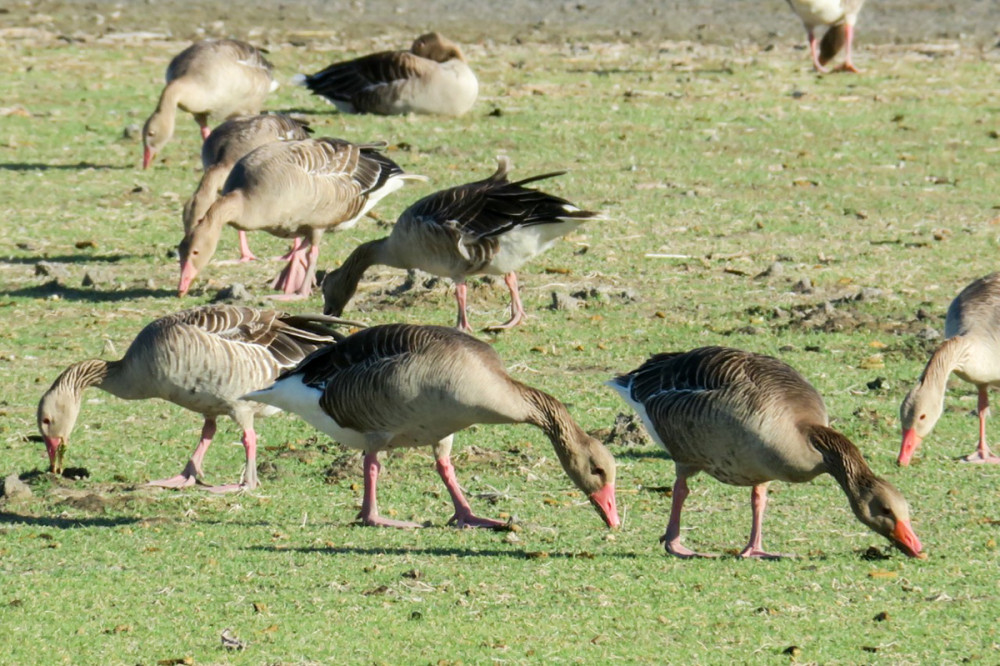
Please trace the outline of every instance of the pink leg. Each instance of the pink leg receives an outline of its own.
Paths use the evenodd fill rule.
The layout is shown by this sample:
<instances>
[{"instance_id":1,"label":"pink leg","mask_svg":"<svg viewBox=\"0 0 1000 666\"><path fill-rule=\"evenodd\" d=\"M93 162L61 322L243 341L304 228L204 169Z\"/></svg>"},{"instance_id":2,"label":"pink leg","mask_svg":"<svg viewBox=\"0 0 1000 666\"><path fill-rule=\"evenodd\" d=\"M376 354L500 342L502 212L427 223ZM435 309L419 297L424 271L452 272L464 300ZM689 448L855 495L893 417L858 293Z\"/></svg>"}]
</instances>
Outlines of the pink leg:
<instances>
[{"instance_id":1,"label":"pink leg","mask_svg":"<svg viewBox=\"0 0 1000 666\"><path fill-rule=\"evenodd\" d=\"M845 62L840 68L841 70L856 73L861 73L855 66L852 61L852 47L854 28L852 25L847 24L845 27L846 36L845 55Z\"/></svg>"},{"instance_id":2,"label":"pink leg","mask_svg":"<svg viewBox=\"0 0 1000 666\"><path fill-rule=\"evenodd\" d=\"M478 517L473 514L469 505L461 490L456 478L454 468L450 461L450 457L446 455L436 460L436 469L444 482L452 499L456 511L447 524L456 524L459 528L472 527L501 528L508 524L502 521Z\"/></svg>"},{"instance_id":3,"label":"pink leg","mask_svg":"<svg viewBox=\"0 0 1000 666\"><path fill-rule=\"evenodd\" d=\"M464 279L455 283L456 291L456 298L458 306L458 318L456 326L459 330L469 333L472 332L468 321L466 309L467 291L467 286Z\"/></svg>"},{"instance_id":4,"label":"pink leg","mask_svg":"<svg viewBox=\"0 0 1000 666\"><path fill-rule=\"evenodd\" d=\"M303 245L298 245L289 255L288 264L281 272L272 284L272 288L280 289L287 295L294 293L295 289L302 280L302 275L305 271L307 246Z\"/></svg>"},{"instance_id":5,"label":"pink leg","mask_svg":"<svg viewBox=\"0 0 1000 666\"><path fill-rule=\"evenodd\" d=\"M778 559L787 555L765 552L762 546L762 524L767 502L767 483L754 486L751 493L752 519L752 525L749 543L739 555L742 558L755 558Z\"/></svg>"},{"instance_id":6,"label":"pink leg","mask_svg":"<svg viewBox=\"0 0 1000 666\"><path fill-rule=\"evenodd\" d=\"M208 487L207 490L214 493L224 493L245 490L252 490L258 487L258 481L256 467L256 455L257 439L255 431L252 427L243 431L243 443L245 450L246 457L245 470L241 482L237 484L227 484L219 486Z\"/></svg>"},{"instance_id":7,"label":"pink leg","mask_svg":"<svg viewBox=\"0 0 1000 666\"><path fill-rule=\"evenodd\" d=\"M300 248L303 240L299 237L293 237L293 243L288 253L276 259L282 261L290 261L290 260Z\"/></svg>"},{"instance_id":8,"label":"pink leg","mask_svg":"<svg viewBox=\"0 0 1000 666\"><path fill-rule=\"evenodd\" d=\"M825 74L828 70L819 61L819 56L816 36L812 28L807 28L807 35L810 53L810 54L815 70Z\"/></svg>"},{"instance_id":9,"label":"pink leg","mask_svg":"<svg viewBox=\"0 0 1000 666\"><path fill-rule=\"evenodd\" d=\"M147 485L178 489L191 486L196 484L198 477L203 476L202 462L216 431L216 422L214 418L206 417L204 422L200 440L195 450L181 474L170 478L150 481Z\"/></svg>"},{"instance_id":10,"label":"pink leg","mask_svg":"<svg viewBox=\"0 0 1000 666\"><path fill-rule=\"evenodd\" d=\"M200 126L201 135L203 140L207 140L211 133L210 127L206 124Z\"/></svg>"},{"instance_id":11,"label":"pink leg","mask_svg":"<svg viewBox=\"0 0 1000 666\"><path fill-rule=\"evenodd\" d=\"M511 297L511 317L505 324L489 326L485 329L488 331L496 331L510 328L520 323L524 317L524 309L519 294L518 283L516 275L513 271L505 275L505 282L509 289Z\"/></svg>"},{"instance_id":12,"label":"pink leg","mask_svg":"<svg viewBox=\"0 0 1000 666\"><path fill-rule=\"evenodd\" d=\"M377 481L381 466L377 457L377 452L365 453L364 460L364 491L361 511L358 517L364 525L370 526L408 528L418 528L422 525L410 522L392 520L379 516L377 504Z\"/></svg>"},{"instance_id":13,"label":"pink leg","mask_svg":"<svg viewBox=\"0 0 1000 666\"><path fill-rule=\"evenodd\" d=\"M978 392L979 440L976 452L962 459L966 462L979 463L1000 464L1000 458L992 453L987 443L986 428L986 422L989 412L989 399L987 386L980 386Z\"/></svg>"},{"instance_id":14,"label":"pink leg","mask_svg":"<svg viewBox=\"0 0 1000 666\"><path fill-rule=\"evenodd\" d=\"M257 259L250 249L248 244L246 231L242 230L238 230L240 253L240 262L247 262L255 260Z\"/></svg>"},{"instance_id":15,"label":"pink leg","mask_svg":"<svg viewBox=\"0 0 1000 666\"><path fill-rule=\"evenodd\" d=\"M665 546L666 552L681 558L704 557L715 557L711 555L702 554L691 550L680 544L680 517L683 504L689 493L686 477L678 471L677 478L673 487L671 511L665 534L659 539Z\"/></svg>"}]
</instances>

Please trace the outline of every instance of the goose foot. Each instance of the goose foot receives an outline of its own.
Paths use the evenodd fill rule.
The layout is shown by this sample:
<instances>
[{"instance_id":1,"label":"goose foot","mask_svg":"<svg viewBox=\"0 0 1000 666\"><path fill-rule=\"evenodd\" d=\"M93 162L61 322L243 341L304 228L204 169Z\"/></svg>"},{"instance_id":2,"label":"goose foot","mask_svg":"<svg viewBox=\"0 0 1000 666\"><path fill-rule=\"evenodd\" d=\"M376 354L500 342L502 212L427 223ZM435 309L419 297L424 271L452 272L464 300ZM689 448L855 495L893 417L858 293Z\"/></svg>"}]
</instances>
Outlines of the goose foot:
<instances>
[{"instance_id":1,"label":"goose foot","mask_svg":"<svg viewBox=\"0 0 1000 666\"><path fill-rule=\"evenodd\" d=\"M964 457L960 460L963 462L978 464L1000 464L1000 456L988 452L984 454L983 452L978 451L974 453Z\"/></svg>"},{"instance_id":2,"label":"goose foot","mask_svg":"<svg viewBox=\"0 0 1000 666\"><path fill-rule=\"evenodd\" d=\"M467 528L485 528L498 530L502 529L506 529L510 527L510 521L502 521L493 519L477 517L470 512L456 512L448 522L448 526L454 524L460 529Z\"/></svg>"},{"instance_id":3,"label":"goose foot","mask_svg":"<svg viewBox=\"0 0 1000 666\"><path fill-rule=\"evenodd\" d=\"M680 539L674 539L668 540L666 535L660 537L660 542L664 544L666 552L671 555L684 559L697 558L705 558L709 559L718 557L718 555L712 554L699 553L691 550L680 544Z\"/></svg>"},{"instance_id":4,"label":"goose foot","mask_svg":"<svg viewBox=\"0 0 1000 666\"><path fill-rule=\"evenodd\" d=\"M222 494L247 491L252 490L246 483L231 483L217 486L204 486L205 490L214 494Z\"/></svg>"},{"instance_id":5,"label":"goose foot","mask_svg":"<svg viewBox=\"0 0 1000 666\"><path fill-rule=\"evenodd\" d=\"M145 485L173 489L181 489L193 486L198 482L196 476L183 473L170 478L150 481Z\"/></svg>"},{"instance_id":6,"label":"goose foot","mask_svg":"<svg viewBox=\"0 0 1000 666\"><path fill-rule=\"evenodd\" d=\"M767 552L759 548L752 548L749 546L739 553L738 557L743 558L754 558L776 560L786 558L793 558L797 556L791 554L773 553Z\"/></svg>"},{"instance_id":7,"label":"goose foot","mask_svg":"<svg viewBox=\"0 0 1000 666\"><path fill-rule=\"evenodd\" d=\"M414 529L424 527L424 525L412 522L395 520L376 515L365 516L359 513L358 518L361 524L365 526L378 527L387 527L407 529Z\"/></svg>"}]
</instances>

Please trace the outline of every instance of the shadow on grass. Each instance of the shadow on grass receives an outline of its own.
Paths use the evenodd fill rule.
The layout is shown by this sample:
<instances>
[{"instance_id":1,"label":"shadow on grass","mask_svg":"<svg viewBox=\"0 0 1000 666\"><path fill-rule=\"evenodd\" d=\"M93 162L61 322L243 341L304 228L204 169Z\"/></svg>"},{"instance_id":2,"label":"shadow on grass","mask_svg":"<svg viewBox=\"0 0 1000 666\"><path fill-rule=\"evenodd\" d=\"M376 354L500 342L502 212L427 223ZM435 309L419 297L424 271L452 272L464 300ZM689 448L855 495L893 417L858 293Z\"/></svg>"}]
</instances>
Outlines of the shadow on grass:
<instances>
[{"instance_id":1,"label":"shadow on grass","mask_svg":"<svg viewBox=\"0 0 1000 666\"><path fill-rule=\"evenodd\" d=\"M271 552L295 552L304 554L355 555L371 556L376 555L395 555L399 556L428 555L442 557L504 557L523 560L566 559L593 559L595 555L588 552L528 551L491 549L445 548L377 548L345 547L313 547L283 548L271 546L253 546L246 550L251 550ZM611 553L600 555L604 557L611 557L623 559L635 559L639 556L634 553Z\"/></svg>"},{"instance_id":2,"label":"shadow on grass","mask_svg":"<svg viewBox=\"0 0 1000 666\"><path fill-rule=\"evenodd\" d=\"M54 280L42 285L7 291L0 291L0 295L8 297L16 297L40 299L46 299L57 294L62 300L71 301L105 302L114 302L131 300L141 298L176 298L177 293L175 289L128 288L109 291L102 291L91 288L79 288L63 286Z\"/></svg>"},{"instance_id":3,"label":"shadow on grass","mask_svg":"<svg viewBox=\"0 0 1000 666\"><path fill-rule=\"evenodd\" d=\"M84 528L91 527L114 527L134 524L140 522L142 518L120 517L115 518L107 517L80 518L42 517L38 516L22 515L8 512L0 511L0 525L6 524L13 525L24 525L62 529Z\"/></svg>"},{"instance_id":4,"label":"shadow on grass","mask_svg":"<svg viewBox=\"0 0 1000 666\"><path fill-rule=\"evenodd\" d=\"M0 170L7 171L37 171L60 170L79 170L90 169L113 170L132 170L136 167L132 165L119 165L99 164L83 161L73 164L24 163L0 163Z\"/></svg>"},{"instance_id":5,"label":"shadow on grass","mask_svg":"<svg viewBox=\"0 0 1000 666\"><path fill-rule=\"evenodd\" d=\"M643 449L639 448L628 448L626 449L610 447L615 458L644 459L653 459L653 458L671 461L672 459L666 451L659 447Z\"/></svg>"},{"instance_id":6,"label":"shadow on grass","mask_svg":"<svg viewBox=\"0 0 1000 666\"><path fill-rule=\"evenodd\" d=\"M68 255L33 257L9 257L2 259L2 263L17 265L32 265L40 263L66 263L70 264L83 263L117 263L127 259L135 258L135 255L125 255L121 254L109 255L94 255L81 253Z\"/></svg>"}]
</instances>

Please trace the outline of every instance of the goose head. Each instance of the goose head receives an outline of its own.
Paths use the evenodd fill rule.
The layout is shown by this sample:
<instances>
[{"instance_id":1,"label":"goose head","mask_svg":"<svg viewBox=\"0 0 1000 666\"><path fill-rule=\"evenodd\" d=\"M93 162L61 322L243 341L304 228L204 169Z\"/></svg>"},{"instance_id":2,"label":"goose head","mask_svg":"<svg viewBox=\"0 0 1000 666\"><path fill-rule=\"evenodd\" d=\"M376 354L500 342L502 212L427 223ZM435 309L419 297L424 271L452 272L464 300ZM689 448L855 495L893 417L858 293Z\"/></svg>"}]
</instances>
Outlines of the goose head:
<instances>
[{"instance_id":1,"label":"goose head","mask_svg":"<svg viewBox=\"0 0 1000 666\"><path fill-rule=\"evenodd\" d=\"M143 156L143 169L148 168L156 154L171 140L174 129L174 120L157 110L147 120L143 128L142 137L144 149Z\"/></svg>"},{"instance_id":2,"label":"goose head","mask_svg":"<svg viewBox=\"0 0 1000 666\"><path fill-rule=\"evenodd\" d=\"M178 286L178 294L181 298L186 295L190 288L193 281L202 269L208 264L215 252L219 241L219 233L211 228L207 222L207 218L201 218L185 236L178 247L180 266L180 278Z\"/></svg>"},{"instance_id":3,"label":"goose head","mask_svg":"<svg viewBox=\"0 0 1000 666\"><path fill-rule=\"evenodd\" d=\"M879 478L873 478L871 482L858 491L857 496L850 498L852 509L859 520L873 530L887 538L892 544L911 557L922 557L921 553L922 545L911 527L909 507L902 495L892 484Z\"/></svg>"},{"instance_id":4,"label":"goose head","mask_svg":"<svg viewBox=\"0 0 1000 666\"><path fill-rule=\"evenodd\" d=\"M436 32L423 34L415 40L411 47L411 52L418 56L441 63L454 59L465 61L464 57L458 45Z\"/></svg>"},{"instance_id":5,"label":"goose head","mask_svg":"<svg viewBox=\"0 0 1000 666\"><path fill-rule=\"evenodd\" d=\"M555 448L564 470L577 487L586 495L608 527L617 528L620 524L616 503L615 490L616 464L613 456L603 444L594 438L585 435L568 446Z\"/></svg>"},{"instance_id":6,"label":"goose head","mask_svg":"<svg viewBox=\"0 0 1000 666\"><path fill-rule=\"evenodd\" d=\"M75 425L80 409L80 402L79 397L70 391L53 388L46 393L40 400L37 411L37 423L39 431L45 443L50 463L50 472L60 474L63 469L63 456L68 445L69 437Z\"/></svg>"},{"instance_id":7,"label":"goose head","mask_svg":"<svg viewBox=\"0 0 1000 666\"><path fill-rule=\"evenodd\" d=\"M340 316L343 312L344 308L356 291L349 284L349 280L345 280L346 275L342 266L325 274L321 287L324 301L323 314L330 316Z\"/></svg>"},{"instance_id":8,"label":"goose head","mask_svg":"<svg viewBox=\"0 0 1000 666\"><path fill-rule=\"evenodd\" d=\"M932 396L931 392L922 390L923 382L907 394L900 406L900 420L902 432L902 442L898 458L898 464L902 466L908 465L910 460L924 438L931 432L943 411L943 397Z\"/></svg>"}]
</instances>

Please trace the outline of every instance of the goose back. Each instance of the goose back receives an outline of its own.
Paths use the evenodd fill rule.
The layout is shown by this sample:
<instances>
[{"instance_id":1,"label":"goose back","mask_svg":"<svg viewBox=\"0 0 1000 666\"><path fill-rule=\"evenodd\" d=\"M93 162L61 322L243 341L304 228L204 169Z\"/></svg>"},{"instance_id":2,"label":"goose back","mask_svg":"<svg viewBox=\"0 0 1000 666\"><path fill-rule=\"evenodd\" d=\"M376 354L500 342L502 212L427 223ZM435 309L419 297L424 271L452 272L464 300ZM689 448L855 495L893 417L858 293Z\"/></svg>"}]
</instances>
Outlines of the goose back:
<instances>
[{"instance_id":1,"label":"goose back","mask_svg":"<svg viewBox=\"0 0 1000 666\"><path fill-rule=\"evenodd\" d=\"M802 430L809 425L827 425L828 419L822 398L804 378L787 364L771 357L720 347L705 347L681 353L657 354L635 370L612 380L611 384L639 413L651 434L665 447L678 466L683 466L691 472L704 471L721 481L735 485L755 485L776 479L795 482L806 481L825 471L823 455L807 442Z\"/></svg>"},{"instance_id":2,"label":"goose back","mask_svg":"<svg viewBox=\"0 0 1000 666\"><path fill-rule=\"evenodd\" d=\"M166 84L182 80L187 82L185 95L178 100L178 107L193 114L210 113L222 118L241 113L257 113L267 95L276 86L272 74L273 66L256 47L241 41L227 39L199 41L188 47L172 59L166 71Z\"/></svg>"}]
</instances>

